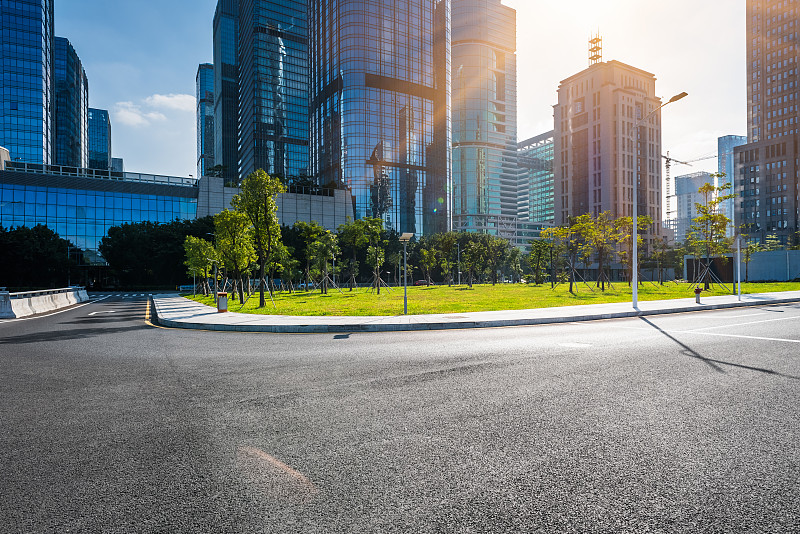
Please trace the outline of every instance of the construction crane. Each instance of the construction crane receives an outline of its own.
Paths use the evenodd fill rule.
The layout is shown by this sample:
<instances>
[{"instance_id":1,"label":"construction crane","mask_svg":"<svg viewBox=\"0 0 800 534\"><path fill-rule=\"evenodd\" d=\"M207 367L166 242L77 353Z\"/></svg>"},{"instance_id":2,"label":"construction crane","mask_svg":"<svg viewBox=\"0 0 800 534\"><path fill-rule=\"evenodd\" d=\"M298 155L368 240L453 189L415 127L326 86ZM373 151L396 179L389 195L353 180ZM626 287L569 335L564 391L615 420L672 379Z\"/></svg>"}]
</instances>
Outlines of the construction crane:
<instances>
[{"instance_id":1,"label":"construction crane","mask_svg":"<svg viewBox=\"0 0 800 534\"><path fill-rule=\"evenodd\" d=\"M687 161L678 160L669 156L669 150L666 155L661 156L665 159L666 177L666 209L667 219L671 219L671 176L670 172L672 163L683 165L691 166L691 163L693 163L719 157L716 154L705 156Z\"/></svg>"}]
</instances>

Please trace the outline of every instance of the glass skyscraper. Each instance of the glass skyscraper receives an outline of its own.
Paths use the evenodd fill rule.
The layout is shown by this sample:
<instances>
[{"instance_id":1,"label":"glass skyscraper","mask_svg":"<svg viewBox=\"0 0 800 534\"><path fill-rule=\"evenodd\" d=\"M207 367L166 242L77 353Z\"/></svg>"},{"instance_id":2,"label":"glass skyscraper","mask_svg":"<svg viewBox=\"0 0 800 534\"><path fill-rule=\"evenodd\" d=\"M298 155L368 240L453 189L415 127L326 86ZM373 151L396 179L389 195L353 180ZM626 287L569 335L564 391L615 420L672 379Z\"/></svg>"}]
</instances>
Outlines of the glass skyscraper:
<instances>
[{"instance_id":1,"label":"glass skyscraper","mask_svg":"<svg viewBox=\"0 0 800 534\"><path fill-rule=\"evenodd\" d=\"M53 107L54 18L53 13L53 0L0 0L0 20L2 27L0 34L0 98L3 106L0 115L0 145L8 149L12 159L31 163L50 164L53 156L53 131L52 127Z\"/></svg>"},{"instance_id":2,"label":"glass skyscraper","mask_svg":"<svg viewBox=\"0 0 800 534\"><path fill-rule=\"evenodd\" d=\"M518 143L518 157L520 170L519 185L519 219L537 223L553 224L555 219L554 201L554 130Z\"/></svg>"},{"instance_id":3,"label":"glass skyscraper","mask_svg":"<svg viewBox=\"0 0 800 534\"><path fill-rule=\"evenodd\" d=\"M220 166L222 176L229 182L239 182L238 164L238 56L239 0L219 0L213 22L214 89L214 152L215 166Z\"/></svg>"},{"instance_id":4,"label":"glass skyscraper","mask_svg":"<svg viewBox=\"0 0 800 534\"><path fill-rule=\"evenodd\" d=\"M196 95L197 141L197 177L207 176L207 170L215 166L214 149L214 66L208 63L199 65L196 80Z\"/></svg>"},{"instance_id":5,"label":"glass skyscraper","mask_svg":"<svg viewBox=\"0 0 800 534\"><path fill-rule=\"evenodd\" d=\"M89 155L89 168L96 169L107 170L112 167L111 136L111 124L108 112L107 110L89 108L88 113Z\"/></svg>"},{"instance_id":6,"label":"glass skyscraper","mask_svg":"<svg viewBox=\"0 0 800 534\"><path fill-rule=\"evenodd\" d=\"M729 183L731 187L726 193L731 193L734 188L735 172L736 168L734 156L734 149L738 146L747 144L747 136L729 135L718 138L718 173L725 174L724 178L717 178L714 185L719 186ZM733 221L733 225L729 225L728 232L728 236L734 236L734 226L741 226L737 221L736 223L734 210L735 204L734 200L726 200L721 203L720 207L720 211Z\"/></svg>"},{"instance_id":7,"label":"glass skyscraper","mask_svg":"<svg viewBox=\"0 0 800 534\"><path fill-rule=\"evenodd\" d=\"M451 119L450 0L415 0L400 2L389 0L310 0L311 120L311 173L320 184L334 184L347 186L353 194L356 218L378 217L383 219L386 227L419 235L445 231L451 228L452 199L450 167Z\"/></svg>"},{"instance_id":8,"label":"glass skyscraper","mask_svg":"<svg viewBox=\"0 0 800 534\"><path fill-rule=\"evenodd\" d=\"M452 26L453 30L452 52L453 56L453 215L455 228L459 230L498 233L498 220L506 219L506 223L518 216L517 195L518 185L517 147L516 42L516 10L501 4L501 0L453 0Z\"/></svg>"},{"instance_id":9,"label":"glass skyscraper","mask_svg":"<svg viewBox=\"0 0 800 534\"><path fill-rule=\"evenodd\" d=\"M309 84L308 61L308 16L306 0L241 0L239 7L238 73L239 87L239 174L242 178L259 168L270 174L287 178L308 174L308 92Z\"/></svg>"},{"instance_id":10,"label":"glass skyscraper","mask_svg":"<svg viewBox=\"0 0 800 534\"><path fill-rule=\"evenodd\" d=\"M80 59L68 39L55 37L54 68L53 75L55 83L54 105L54 151L53 164L76 167L86 167L88 163L88 81Z\"/></svg>"}]
</instances>

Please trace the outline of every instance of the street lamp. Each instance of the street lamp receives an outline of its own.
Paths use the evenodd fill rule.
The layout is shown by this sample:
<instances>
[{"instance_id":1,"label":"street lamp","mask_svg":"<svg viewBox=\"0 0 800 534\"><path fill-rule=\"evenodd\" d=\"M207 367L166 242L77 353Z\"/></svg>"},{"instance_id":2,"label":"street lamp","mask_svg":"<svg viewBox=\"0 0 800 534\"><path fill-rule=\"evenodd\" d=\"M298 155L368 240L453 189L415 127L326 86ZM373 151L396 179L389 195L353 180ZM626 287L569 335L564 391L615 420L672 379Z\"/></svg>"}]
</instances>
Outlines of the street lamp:
<instances>
[{"instance_id":1,"label":"street lamp","mask_svg":"<svg viewBox=\"0 0 800 534\"><path fill-rule=\"evenodd\" d=\"M648 120L665 106L688 96L687 92L682 92L670 98L667 102L662 104L647 115L636 122L631 135L636 132L636 153L637 157L636 162L636 173L633 185L633 202L632 225L632 304L634 309L638 309L638 187L640 168L639 129L640 125Z\"/></svg>"},{"instance_id":2,"label":"street lamp","mask_svg":"<svg viewBox=\"0 0 800 534\"><path fill-rule=\"evenodd\" d=\"M407 244L414 235L413 233L403 233L399 239L403 244L403 249L404 253L403 258L403 274L404 296L404 315L408 315L407 306Z\"/></svg>"}]
</instances>

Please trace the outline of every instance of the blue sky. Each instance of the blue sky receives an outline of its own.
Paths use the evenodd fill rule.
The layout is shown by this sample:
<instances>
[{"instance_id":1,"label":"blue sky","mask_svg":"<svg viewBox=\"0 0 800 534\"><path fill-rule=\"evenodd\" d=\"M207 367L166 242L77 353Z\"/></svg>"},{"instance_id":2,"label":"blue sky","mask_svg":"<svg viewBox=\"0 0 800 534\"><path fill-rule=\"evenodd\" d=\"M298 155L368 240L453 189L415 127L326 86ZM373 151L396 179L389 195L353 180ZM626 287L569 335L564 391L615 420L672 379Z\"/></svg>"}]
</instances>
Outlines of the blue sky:
<instances>
[{"instance_id":1,"label":"blue sky","mask_svg":"<svg viewBox=\"0 0 800 534\"><path fill-rule=\"evenodd\" d=\"M599 29L604 38L604 60L619 60L657 74L657 93L667 98L684 90L691 96L665 109L663 117L663 148L676 158L686 160L716 153L716 137L729 134L746 135L745 0L673 0L669 2L633 0L571 0L567 2L503 0L518 11L519 136L522 140L553 128L552 110L559 81L587 67L587 38ZM107 109L112 113L114 154L125 159L126 170L184 176L196 173L195 82L197 64L212 60L212 21L216 0L141 0L134 2L87 0L56 0L56 34L70 39L81 58L90 80L90 106ZM675 174L716 169L716 160L708 160L690 167L675 167Z\"/></svg>"}]
</instances>

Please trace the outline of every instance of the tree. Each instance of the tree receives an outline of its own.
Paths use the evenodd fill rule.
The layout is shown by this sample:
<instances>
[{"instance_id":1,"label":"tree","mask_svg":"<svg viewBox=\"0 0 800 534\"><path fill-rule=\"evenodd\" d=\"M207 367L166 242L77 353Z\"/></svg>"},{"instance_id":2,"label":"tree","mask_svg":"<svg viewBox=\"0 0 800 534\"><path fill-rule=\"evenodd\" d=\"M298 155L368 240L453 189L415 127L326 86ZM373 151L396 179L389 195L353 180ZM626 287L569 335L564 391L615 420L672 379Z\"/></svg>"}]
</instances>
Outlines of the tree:
<instances>
[{"instance_id":1,"label":"tree","mask_svg":"<svg viewBox=\"0 0 800 534\"><path fill-rule=\"evenodd\" d=\"M210 289L208 285L208 276L209 268L213 260L216 256L216 252L212 243L204 239L193 236L187 236L184 242L184 247L186 255L186 259L183 263L187 266L189 275L200 277L202 281L202 288L204 296L208 296Z\"/></svg>"},{"instance_id":2,"label":"tree","mask_svg":"<svg viewBox=\"0 0 800 534\"><path fill-rule=\"evenodd\" d=\"M237 211L225 210L214 217L217 249L225 269L233 274L233 278L237 282L234 291L238 288L240 302L244 302L243 285L242 277L245 272L249 272L250 265L257 257L253 244L253 231L247 216Z\"/></svg>"},{"instance_id":3,"label":"tree","mask_svg":"<svg viewBox=\"0 0 800 534\"><path fill-rule=\"evenodd\" d=\"M633 245L633 218L629 216L625 216L614 221L614 225L616 233L616 239L620 247L618 251L621 261L626 267L628 281L628 285L631 285L633 277L633 259L632 255ZM650 227L653 223L653 219L649 216L639 215L637 219L637 265L640 265L640 261L644 251L643 250L644 240L641 234L644 228ZM638 277L639 285L644 282Z\"/></svg>"},{"instance_id":4,"label":"tree","mask_svg":"<svg viewBox=\"0 0 800 534\"><path fill-rule=\"evenodd\" d=\"M730 184L715 186L708 182L698 189L703 198L703 203L695 203L698 216L694 218L688 238L689 244L696 253L705 256L705 271L703 277L704 289L708 290L710 286L710 268L711 256L727 252L729 247L726 238L726 232L731 220L719 210L720 204L725 201L734 198L735 194L722 194L730 188ZM711 178L723 178L725 173L711 174Z\"/></svg>"},{"instance_id":5,"label":"tree","mask_svg":"<svg viewBox=\"0 0 800 534\"><path fill-rule=\"evenodd\" d=\"M653 258L656 262L659 280L659 284L663 286L663 273L669 252L671 249L665 236L663 238L655 240L653 254Z\"/></svg>"},{"instance_id":6,"label":"tree","mask_svg":"<svg viewBox=\"0 0 800 534\"><path fill-rule=\"evenodd\" d=\"M506 256L505 265L511 275L512 282L520 279L522 275L522 250L516 247L511 247L507 255Z\"/></svg>"},{"instance_id":7,"label":"tree","mask_svg":"<svg viewBox=\"0 0 800 534\"><path fill-rule=\"evenodd\" d=\"M345 223L339 226L338 231L339 242L350 250L351 256L346 265L346 271L349 276L349 282L350 290L352 292L357 282L356 277L359 271L359 262L357 258L358 251L370 242L367 233L367 224L362 220L354 221L348 217Z\"/></svg>"},{"instance_id":8,"label":"tree","mask_svg":"<svg viewBox=\"0 0 800 534\"><path fill-rule=\"evenodd\" d=\"M553 251L557 251L565 255L569 269L568 277L569 281L569 292L574 294L575 274L577 266L577 259L581 248L580 239L580 234L573 220L569 220L569 225L560 227L548 228L544 229L541 233L542 237L552 241L553 245Z\"/></svg>"},{"instance_id":9,"label":"tree","mask_svg":"<svg viewBox=\"0 0 800 534\"><path fill-rule=\"evenodd\" d=\"M366 218L360 219L364 225L364 232L367 238L369 245L367 252L367 262L373 269L373 278L377 294L380 294L380 290L381 278L380 274L382 266L385 260L385 247L388 242L384 237L383 232L383 220L379 218Z\"/></svg>"},{"instance_id":10,"label":"tree","mask_svg":"<svg viewBox=\"0 0 800 534\"><path fill-rule=\"evenodd\" d=\"M241 192L233 197L231 204L235 209L247 217L252 227L252 237L258 257L260 269L260 286L259 307L263 308L265 304L265 296L264 292L266 267L275 250L281 243L281 233L277 213L278 208L276 201L277 194L285 192L285 188L277 177L272 177L263 170L259 169L245 177L241 185Z\"/></svg>"},{"instance_id":11,"label":"tree","mask_svg":"<svg viewBox=\"0 0 800 534\"><path fill-rule=\"evenodd\" d=\"M552 245L547 239L539 238L531 241L530 246L530 252L527 257L527 261L533 272L534 282L537 286L543 283L542 274L543 268L549 256L552 246Z\"/></svg>"},{"instance_id":12,"label":"tree","mask_svg":"<svg viewBox=\"0 0 800 534\"><path fill-rule=\"evenodd\" d=\"M309 246L309 257L314 268L320 274L321 286L321 293L326 295L328 291L329 271L329 261L334 258L340 251L337 242L337 236L326 230Z\"/></svg>"},{"instance_id":13,"label":"tree","mask_svg":"<svg viewBox=\"0 0 800 534\"><path fill-rule=\"evenodd\" d=\"M496 285L498 278L498 273L505 261L508 253L510 249L510 245L508 241L502 237L487 235L484 241L486 249L486 259L492 281L492 285Z\"/></svg>"},{"instance_id":14,"label":"tree","mask_svg":"<svg viewBox=\"0 0 800 534\"><path fill-rule=\"evenodd\" d=\"M585 263L590 261L592 257L596 257L598 265L598 274L597 285L605 292L605 283L611 281L605 271L606 264L614 252L614 246L619 236L618 230L615 226L610 211L600 212L596 217L589 213L578 216L575 220L576 231L581 235L580 253Z\"/></svg>"},{"instance_id":15,"label":"tree","mask_svg":"<svg viewBox=\"0 0 800 534\"><path fill-rule=\"evenodd\" d=\"M432 247L430 243L425 243L428 246L419 250L419 262L422 269L425 280L430 284L432 283L431 275L432 269L438 265L438 251Z\"/></svg>"},{"instance_id":16,"label":"tree","mask_svg":"<svg viewBox=\"0 0 800 534\"><path fill-rule=\"evenodd\" d=\"M470 238L462 252L462 262L466 268L469 288L473 288L473 282L475 275L484 271L486 267L487 256L486 235L470 234Z\"/></svg>"},{"instance_id":17,"label":"tree","mask_svg":"<svg viewBox=\"0 0 800 534\"><path fill-rule=\"evenodd\" d=\"M44 225L37 225L32 228L22 226L6 230L0 225L0 249L2 253L2 261L0 261L0 283L12 289L52 289L66 286L70 278L68 272L74 268L76 258L81 252L75 252L76 248L70 241L63 239L56 233Z\"/></svg>"},{"instance_id":18,"label":"tree","mask_svg":"<svg viewBox=\"0 0 800 534\"><path fill-rule=\"evenodd\" d=\"M298 256L298 260L304 263L305 267L306 288L310 284L311 278L311 258L309 253L311 245L326 231L322 226L315 222L307 223L303 221L298 221L294 224L294 228L300 239L302 254Z\"/></svg>"},{"instance_id":19,"label":"tree","mask_svg":"<svg viewBox=\"0 0 800 534\"><path fill-rule=\"evenodd\" d=\"M748 241L746 245L741 252L742 256L742 260L745 265L745 282L749 282L749 264L754 254L763 250L762 246L755 242Z\"/></svg>"},{"instance_id":20,"label":"tree","mask_svg":"<svg viewBox=\"0 0 800 534\"><path fill-rule=\"evenodd\" d=\"M767 251L774 251L781 250L785 248L782 242L776 234L768 234L765 238L762 250Z\"/></svg>"}]
</instances>

